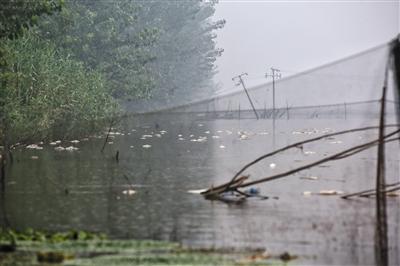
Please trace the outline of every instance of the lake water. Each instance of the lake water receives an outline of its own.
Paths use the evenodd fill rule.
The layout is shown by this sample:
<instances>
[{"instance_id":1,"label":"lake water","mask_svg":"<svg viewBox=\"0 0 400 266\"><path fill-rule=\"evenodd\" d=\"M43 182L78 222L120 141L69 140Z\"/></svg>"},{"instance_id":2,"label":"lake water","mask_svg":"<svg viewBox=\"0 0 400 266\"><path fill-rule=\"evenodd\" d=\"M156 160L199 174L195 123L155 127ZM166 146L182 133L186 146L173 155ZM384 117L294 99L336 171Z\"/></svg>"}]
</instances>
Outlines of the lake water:
<instances>
[{"instance_id":1,"label":"lake water","mask_svg":"<svg viewBox=\"0 0 400 266\"><path fill-rule=\"evenodd\" d=\"M363 198L345 200L337 196L327 196L317 195L320 190L336 190L351 193L374 187L376 172L376 148L371 149L344 160L334 161L281 179L258 185L263 195L269 196L268 200L250 199L239 205L229 205L221 202L205 200L202 196L188 193L188 190L205 188L228 181L243 165L263 154L295 142L327 133L368 125L376 125L378 121L362 121L358 119L312 119L276 120L274 126L272 120L209 119L204 116L168 114L154 114L127 118L117 128L102 154L100 150L105 138L94 138L75 144L63 142L62 146L77 146L79 150L71 152L54 150L54 146L45 143L42 150L15 149L14 162L7 182L6 213L13 227L20 229L31 227L36 229L55 230L81 229L104 232L115 238L155 239L177 241L192 247L231 249L264 249L271 254L280 254L286 251L300 257L293 263L301 265L374 265L374 253L375 200ZM303 149L293 149L264 160L245 172L255 179L286 171L322 158L349 147L374 139L377 135L376 130L339 136L304 145ZM400 250L399 229L400 213L398 197L389 197L388 202L389 238L390 242L390 262L394 265L400 265ZM398 181L399 175L398 143L387 144L387 183ZM134 195L123 194L128 189L136 190ZM114 157L119 150L119 163ZM303 195L305 191L313 192L310 196Z\"/></svg>"}]
</instances>

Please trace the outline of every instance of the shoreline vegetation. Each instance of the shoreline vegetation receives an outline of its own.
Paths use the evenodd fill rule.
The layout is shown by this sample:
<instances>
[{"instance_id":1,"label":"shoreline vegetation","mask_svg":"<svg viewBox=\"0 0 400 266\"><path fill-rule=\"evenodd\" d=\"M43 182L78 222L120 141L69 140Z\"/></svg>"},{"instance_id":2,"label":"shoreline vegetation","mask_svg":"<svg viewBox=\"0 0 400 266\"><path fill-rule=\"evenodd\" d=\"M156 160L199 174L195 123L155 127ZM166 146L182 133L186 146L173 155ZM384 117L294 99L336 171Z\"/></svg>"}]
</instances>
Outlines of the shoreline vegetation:
<instances>
[{"instance_id":1,"label":"shoreline vegetation","mask_svg":"<svg viewBox=\"0 0 400 266\"><path fill-rule=\"evenodd\" d=\"M212 82L216 70L215 62L224 50L216 46L216 31L224 27L225 20L212 20L217 1L177 1L161 2L155 1L39 0L8 0L3 3L0 12L0 204L5 204L6 185L13 163L13 148L17 145L32 149L43 149L42 143L48 143L59 151L73 151L78 149L71 144L103 130L106 126L111 127L123 113L121 102L147 99L152 97L162 104L174 102L179 103L214 93L217 86ZM167 264L202 265L223 265L223 259L183 252L177 249L177 244L160 242L105 240L99 235L86 232L48 233L31 230L20 232L13 231L6 214L2 212L0 238L0 265L42 265L53 262L62 262L66 265L130 265L134 264L149 265ZM68 146L57 145L65 140L71 140ZM89 254L90 259L81 254ZM36 155L30 159L39 159Z\"/></svg>"},{"instance_id":2,"label":"shoreline vegetation","mask_svg":"<svg viewBox=\"0 0 400 266\"><path fill-rule=\"evenodd\" d=\"M270 254L262 249L245 250L223 249L195 249L186 247L178 243L173 242L149 240L130 240L108 239L105 234L71 230L67 232L47 232L29 229L19 232L11 230L0 232L0 265L74 265L114 265L118 266L127 265L225 265L287 265L297 257L286 252L282 254ZM16 246L14 250L6 250L11 235L14 239Z\"/></svg>"}]
</instances>

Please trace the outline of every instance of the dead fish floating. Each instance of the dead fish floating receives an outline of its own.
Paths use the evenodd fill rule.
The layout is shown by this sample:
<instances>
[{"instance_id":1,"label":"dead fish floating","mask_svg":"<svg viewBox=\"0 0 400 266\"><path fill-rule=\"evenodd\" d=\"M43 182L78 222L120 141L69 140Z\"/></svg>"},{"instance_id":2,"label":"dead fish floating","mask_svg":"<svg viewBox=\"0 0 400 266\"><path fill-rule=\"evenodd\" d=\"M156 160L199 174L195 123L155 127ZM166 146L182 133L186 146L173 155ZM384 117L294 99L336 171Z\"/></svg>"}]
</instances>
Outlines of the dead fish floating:
<instances>
[{"instance_id":1,"label":"dead fish floating","mask_svg":"<svg viewBox=\"0 0 400 266\"><path fill-rule=\"evenodd\" d=\"M41 150L44 148L36 144L32 144L27 146L26 145L26 149L32 149Z\"/></svg>"},{"instance_id":2,"label":"dead fish floating","mask_svg":"<svg viewBox=\"0 0 400 266\"><path fill-rule=\"evenodd\" d=\"M328 195L326 196L333 195L337 195L345 193L343 191L333 190L320 190L319 193L319 195Z\"/></svg>"},{"instance_id":3,"label":"dead fish floating","mask_svg":"<svg viewBox=\"0 0 400 266\"><path fill-rule=\"evenodd\" d=\"M231 190L230 192L226 192L219 194L216 198L216 199L226 203L232 203L239 204L245 201L247 197L246 196L235 193L234 194Z\"/></svg>"},{"instance_id":4,"label":"dead fish floating","mask_svg":"<svg viewBox=\"0 0 400 266\"><path fill-rule=\"evenodd\" d=\"M130 189L122 191L122 194L130 196L131 195L135 194L137 192L135 190Z\"/></svg>"}]
</instances>

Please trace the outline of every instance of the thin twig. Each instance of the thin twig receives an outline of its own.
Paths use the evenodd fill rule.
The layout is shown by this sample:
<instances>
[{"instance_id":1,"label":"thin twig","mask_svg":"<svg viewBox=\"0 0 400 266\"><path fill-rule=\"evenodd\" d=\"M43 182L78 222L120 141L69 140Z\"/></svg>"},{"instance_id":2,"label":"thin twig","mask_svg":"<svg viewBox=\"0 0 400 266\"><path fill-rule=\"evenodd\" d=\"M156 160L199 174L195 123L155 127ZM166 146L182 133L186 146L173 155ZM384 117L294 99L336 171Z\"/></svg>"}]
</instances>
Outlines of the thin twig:
<instances>
[{"instance_id":1,"label":"thin twig","mask_svg":"<svg viewBox=\"0 0 400 266\"><path fill-rule=\"evenodd\" d=\"M113 118L110 123L109 129L104 142L101 150L101 152L102 154L104 150L107 142L108 142L109 136L115 121Z\"/></svg>"}]
</instances>

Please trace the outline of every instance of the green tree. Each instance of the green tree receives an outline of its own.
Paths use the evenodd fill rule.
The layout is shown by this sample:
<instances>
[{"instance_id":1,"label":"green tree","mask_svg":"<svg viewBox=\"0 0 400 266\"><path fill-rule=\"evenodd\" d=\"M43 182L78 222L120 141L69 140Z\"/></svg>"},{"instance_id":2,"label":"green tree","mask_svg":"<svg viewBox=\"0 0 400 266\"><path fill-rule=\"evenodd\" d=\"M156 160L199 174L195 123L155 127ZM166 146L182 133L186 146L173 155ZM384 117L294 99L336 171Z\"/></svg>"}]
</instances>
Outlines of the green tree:
<instances>
[{"instance_id":1,"label":"green tree","mask_svg":"<svg viewBox=\"0 0 400 266\"><path fill-rule=\"evenodd\" d=\"M0 181L1 189L4 190L5 172L5 164L9 159L10 150L9 149L10 144L9 139L9 130L11 121L8 119L7 114L11 111L8 110L7 95L9 91L7 81L11 73L7 73L9 66L4 54L8 52L4 46L4 42L8 39L14 39L21 35L24 30L37 23L39 15L50 14L61 9L62 4L62 0L39 0L35 1L17 0L6 0L1 2L0 15L0 98L0 145L2 149L0 161Z\"/></svg>"},{"instance_id":2,"label":"green tree","mask_svg":"<svg viewBox=\"0 0 400 266\"><path fill-rule=\"evenodd\" d=\"M1 2L0 15L0 38L6 38L13 39L17 37L21 34L23 30L28 28L37 23L40 15L47 14L51 14L56 11L60 11L63 3L63 0L18 0L4 0Z\"/></svg>"},{"instance_id":3,"label":"green tree","mask_svg":"<svg viewBox=\"0 0 400 266\"><path fill-rule=\"evenodd\" d=\"M158 100L178 103L209 95L214 92L214 85L212 79L216 72L215 59L222 54L223 50L216 47L215 38L215 30L221 29L225 25L225 20L211 21L217 1L200 1L196 0L176 1L134 1L116 0L112 1L78 0L67 0L60 16L54 16L44 20L39 27L40 35L54 41L57 45L66 49L76 58L83 61L91 69L97 69L104 75L116 98L132 99L153 97Z\"/></svg>"},{"instance_id":4,"label":"green tree","mask_svg":"<svg viewBox=\"0 0 400 266\"><path fill-rule=\"evenodd\" d=\"M215 88L212 78L216 72L215 60L222 54L223 49L217 48L215 40L216 36L215 31L224 27L225 20L212 21L212 17L215 12L215 6L218 1L206 1L189 0L185 1L171 1L161 2L157 1L141 2L138 21L143 27L148 26L157 28L159 32L157 41L157 45L153 47L152 52L155 56L155 60L151 62L151 68L156 84L154 92L154 97L158 100L171 102L176 104L208 96L214 92Z\"/></svg>"},{"instance_id":5,"label":"green tree","mask_svg":"<svg viewBox=\"0 0 400 266\"><path fill-rule=\"evenodd\" d=\"M49 16L40 23L38 30L43 37L51 40L64 49L70 52L73 57L84 62L89 69L100 71L106 79L114 97L119 98L141 98L149 96L154 82L147 66L154 58L150 53L150 49L154 44L157 33L156 29L150 28L138 29L136 23L139 10L135 1L116 0L112 1L78 0L68 0L59 16Z\"/></svg>"}]
</instances>

